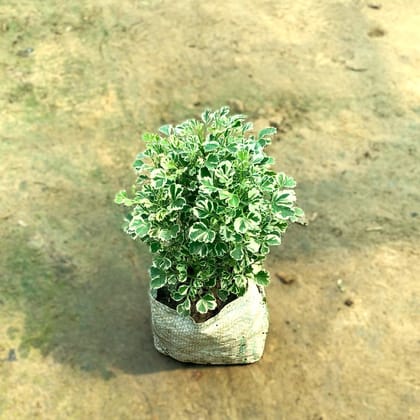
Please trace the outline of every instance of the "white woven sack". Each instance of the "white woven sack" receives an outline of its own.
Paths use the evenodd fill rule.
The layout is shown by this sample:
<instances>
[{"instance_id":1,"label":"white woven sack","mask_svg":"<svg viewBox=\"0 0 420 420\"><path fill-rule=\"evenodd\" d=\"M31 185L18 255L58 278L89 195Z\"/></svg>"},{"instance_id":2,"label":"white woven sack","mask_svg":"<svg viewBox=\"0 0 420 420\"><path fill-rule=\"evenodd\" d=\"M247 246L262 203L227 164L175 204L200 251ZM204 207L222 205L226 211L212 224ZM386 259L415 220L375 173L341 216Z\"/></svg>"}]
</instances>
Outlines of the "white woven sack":
<instances>
[{"instance_id":1,"label":"white woven sack","mask_svg":"<svg viewBox=\"0 0 420 420\"><path fill-rule=\"evenodd\" d=\"M195 323L191 317L180 316L176 311L161 303L151 297L152 324L155 348L160 352L182 362L189 362L201 364L241 364L257 362L262 356L269 324L268 313L264 292L254 282L249 282L247 292L224 307L217 315L202 323Z\"/></svg>"}]
</instances>

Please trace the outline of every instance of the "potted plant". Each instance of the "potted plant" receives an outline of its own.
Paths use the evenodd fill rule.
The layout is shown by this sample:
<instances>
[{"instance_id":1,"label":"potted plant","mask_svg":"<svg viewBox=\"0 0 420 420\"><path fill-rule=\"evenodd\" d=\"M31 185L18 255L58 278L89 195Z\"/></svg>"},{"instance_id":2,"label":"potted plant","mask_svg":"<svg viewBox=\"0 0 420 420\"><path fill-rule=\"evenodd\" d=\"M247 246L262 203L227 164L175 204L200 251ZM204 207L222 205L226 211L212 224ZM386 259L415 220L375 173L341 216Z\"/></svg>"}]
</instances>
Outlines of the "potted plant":
<instances>
[{"instance_id":1,"label":"potted plant","mask_svg":"<svg viewBox=\"0 0 420 420\"><path fill-rule=\"evenodd\" d=\"M181 361L212 364L254 363L262 356L268 325L268 315L263 288L269 284L269 274L262 266L271 246L279 245L289 223L298 222L303 216L303 211L295 205L294 179L284 174L272 171L273 158L267 156L264 150L277 130L271 127L261 130L256 137L252 132L253 126L243 114L230 116L228 106L212 112L207 109L201 116L201 120L191 119L177 126L165 125L159 129L160 134L144 134L143 139L147 148L138 155L133 165L138 177L130 196L123 190L116 195L115 202L131 208L123 229L133 238L147 243L153 256L150 272L150 297L155 348L161 352Z\"/></svg>"}]
</instances>

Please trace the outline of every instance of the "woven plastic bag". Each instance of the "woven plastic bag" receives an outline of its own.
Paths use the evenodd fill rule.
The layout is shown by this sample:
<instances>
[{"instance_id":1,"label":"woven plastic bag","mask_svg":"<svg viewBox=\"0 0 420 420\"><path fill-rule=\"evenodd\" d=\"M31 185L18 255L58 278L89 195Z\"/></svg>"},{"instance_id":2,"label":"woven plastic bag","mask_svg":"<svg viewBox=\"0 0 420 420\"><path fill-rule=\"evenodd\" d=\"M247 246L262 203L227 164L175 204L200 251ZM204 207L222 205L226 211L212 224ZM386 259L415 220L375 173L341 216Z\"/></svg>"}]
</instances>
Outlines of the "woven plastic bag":
<instances>
[{"instance_id":1,"label":"woven plastic bag","mask_svg":"<svg viewBox=\"0 0 420 420\"><path fill-rule=\"evenodd\" d=\"M256 362L260 359L263 353L269 323L267 306L263 289L259 287L250 281L246 293L228 304L215 316L202 323L195 323L191 317L180 316L177 312L150 296L152 320L152 326L155 348L160 352L182 362L188 362L200 364L244 364Z\"/></svg>"}]
</instances>

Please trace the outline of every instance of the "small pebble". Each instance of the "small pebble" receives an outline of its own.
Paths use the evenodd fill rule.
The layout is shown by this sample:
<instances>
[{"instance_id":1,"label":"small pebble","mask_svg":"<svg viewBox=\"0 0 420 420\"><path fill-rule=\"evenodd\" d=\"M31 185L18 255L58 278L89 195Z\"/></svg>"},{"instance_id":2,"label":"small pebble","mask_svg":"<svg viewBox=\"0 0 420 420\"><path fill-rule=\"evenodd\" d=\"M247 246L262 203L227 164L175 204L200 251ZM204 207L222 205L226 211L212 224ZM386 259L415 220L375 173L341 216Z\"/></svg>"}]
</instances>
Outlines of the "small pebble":
<instances>
[{"instance_id":1,"label":"small pebble","mask_svg":"<svg viewBox=\"0 0 420 420\"><path fill-rule=\"evenodd\" d=\"M296 281L296 277L293 275L282 273L277 272L275 275L282 284L289 285L295 282Z\"/></svg>"},{"instance_id":2,"label":"small pebble","mask_svg":"<svg viewBox=\"0 0 420 420\"><path fill-rule=\"evenodd\" d=\"M352 299L349 298L345 300L344 303L345 305L349 307L353 306L354 302Z\"/></svg>"},{"instance_id":3,"label":"small pebble","mask_svg":"<svg viewBox=\"0 0 420 420\"><path fill-rule=\"evenodd\" d=\"M373 9L378 10L382 8L382 4L377 2L370 2L366 5L370 8Z\"/></svg>"},{"instance_id":4,"label":"small pebble","mask_svg":"<svg viewBox=\"0 0 420 420\"><path fill-rule=\"evenodd\" d=\"M384 29L377 27L375 27L368 32L368 36L371 37L382 37L386 35L386 31Z\"/></svg>"},{"instance_id":5,"label":"small pebble","mask_svg":"<svg viewBox=\"0 0 420 420\"><path fill-rule=\"evenodd\" d=\"M29 57L34 51L34 49L30 47L27 48L22 50L21 50L17 52L17 56L22 57Z\"/></svg>"},{"instance_id":6,"label":"small pebble","mask_svg":"<svg viewBox=\"0 0 420 420\"><path fill-rule=\"evenodd\" d=\"M15 349L10 349L8 353L7 361L8 360L10 362L17 361L16 353Z\"/></svg>"}]
</instances>

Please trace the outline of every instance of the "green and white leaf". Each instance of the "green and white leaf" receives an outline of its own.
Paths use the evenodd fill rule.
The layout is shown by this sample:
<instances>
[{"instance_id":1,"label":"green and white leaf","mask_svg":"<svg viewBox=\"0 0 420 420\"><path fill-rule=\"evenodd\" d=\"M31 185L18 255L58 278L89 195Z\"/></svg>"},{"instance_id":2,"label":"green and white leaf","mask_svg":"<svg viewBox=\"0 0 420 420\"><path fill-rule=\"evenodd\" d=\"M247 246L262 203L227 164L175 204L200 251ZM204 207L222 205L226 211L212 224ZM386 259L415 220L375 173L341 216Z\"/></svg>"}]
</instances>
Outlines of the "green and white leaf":
<instances>
[{"instance_id":1,"label":"green and white leaf","mask_svg":"<svg viewBox=\"0 0 420 420\"><path fill-rule=\"evenodd\" d=\"M168 270L171 266L171 262L168 258L159 256L157 257L155 257L153 261L153 267L155 267L162 271L164 271Z\"/></svg>"},{"instance_id":2,"label":"green and white leaf","mask_svg":"<svg viewBox=\"0 0 420 420\"><path fill-rule=\"evenodd\" d=\"M201 297L196 304L196 308L199 313L204 314L208 312L209 310L213 310L217 308L217 303L215 298L212 294L208 293Z\"/></svg>"},{"instance_id":3,"label":"green and white leaf","mask_svg":"<svg viewBox=\"0 0 420 420\"><path fill-rule=\"evenodd\" d=\"M136 235L141 238L144 238L149 232L151 227L151 223L141 218L133 218L130 223L130 229L135 231Z\"/></svg>"},{"instance_id":4,"label":"green and white leaf","mask_svg":"<svg viewBox=\"0 0 420 420\"><path fill-rule=\"evenodd\" d=\"M166 284L166 275L164 271L156 267L152 266L151 268L150 266L149 272L151 279L151 288L154 289L158 289L162 287Z\"/></svg>"},{"instance_id":5,"label":"green and white leaf","mask_svg":"<svg viewBox=\"0 0 420 420\"><path fill-rule=\"evenodd\" d=\"M215 154L209 154L205 162L205 166L209 169L213 170L213 169L217 168L217 167L219 163L219 159L217 155Z\"/></svg>"},{"instance_id":6,"label":"green and white leaf","mask_svg":"<svg viewBox=\"0 0 420 420\"><path fill-rule=\"evenodd\" d=\"M226 243L222 242L217 242L219 243L215 243L212 249L217 257L221 257L225 256L228 252L228 247Z\"/></svg>"},{"instance_id":7,"label":"green and white leaf","mask_svg":"<svg viewBox=\"0 0 420 420\"><path fill-rule=\"evenodd\" d=\"M188 316L190 313L191 306L191 302L189 298L186 298L181 304L177 305L176 309L177 313L183 316Z\"/></svg>"},{"instance_id":8,"label":"green and white leaf","mask_svg":"<svg viewBox=\"0 0 420 420\"><path fill-rule=\"evenodd\" d=\"M276 134L277 130L276 128L272 127L268 127L263 129L258 133L258 139L261 139Z\"/></svg>"},{"instance_id":9,"label":"green and white leaf","mask_svg":"<svg viewBox=\"0 0 420 420\"><path fill-rule=\"evenodd\" d=\"M206 198L197 201L195 206L192 211L195 216L200 219L204 219L209 217L209 216L213 214L214 209L214 205L213 202Z\"/></svg>"},{"instance_id":10,"label":"green and white leaf","mask_svg":"<svg viewBox=\"0 0 420 420\"><path fill-rule=\"evenodd\" d=\"M216 232L207 227L204 223L200 222L197 222L193 224L189 230L189 237L192 241L210 243L214 241L216 237Z\"/></svg>"},{"instance_id":11,"label":"green and white leaf","mask_svg":"<svg viewBox=\"0 0 420 420\"><path fill-rule=\"evenodd\" d=\"M173 225L172 227L168 228L161 228L157 230L157 237L163 241L169 241L177 237L177 236L180 231L180 226L178 225Z\"/></svg>"},{"instance_id":12,"label":"green and white leaf","mask_svg":"<svg viewBox=\"0 0 420 420\"><path fill-rule=\"evenodd\" d=\"M169 124L165 125L164 125L160 127L159 128L159 132L160 132L165 135L168 136L170 135L172 130L172 126Z\"/></svg>"},{"instance_id":13,"label":"green and white leaf","mask_svg":"<svg viewBox=\"0 0 420 420\"><path fill-rule=\"evenodd\" d=\"M207 194L210 194L217 191L219 189L218 188L214 186L214 184L212 178L208 177L202 177L201 180L200 191L201 191Z\"/></svg>"},{"instance_id":14,"label":"green and white leaf","mask_svg":"<svg viewBox=\"0 0 420 420\"><path fill-rule=\"evenodd\" d=\"M252 220L248 219L244 217L239 217L235 219L234 224L234 228L237 233L244 234L250 231L258 229L258 225Z\"/></svg>"},{"instance_id":15,"label":"green and white leaf","mask_svg":"<svg viewBox=\"0 0 420 420\"><path fill-rule=\"evenodd\" d=\"M128 199L127 193L124 189L116 194L114 201L117 204L121 204L126 206L129 207L133 205L135 201L129 198Z\"/></svg>"},{"instance_id":16,"label":"green and white leaf","mask_svg":"<svg viewBox=\"0 0 420 420\"><path fill-rule=\"evenodd\" d=\"M259 252L260 246L259 242L257 242L254 238L250 238L248 243L246 244L246 248L253 253L256 254Z\"/></svg>"},{"instance_id":17,"label":"green and white leaf","mask_svg":"<svg viewBox=\"0 0 420 420\"><path fill-rule=\"evenodd\" d=\"M241 261L244 257L244 251L241 245L236 245L233 250L230 251L230 256L237 261Z\"/></svg>"},{"instance_id":18,"label":"green and white leaf","mask_svg":"<svg viewBox=\"0 0 420 420\"><path fill-rule=\"evenodd\" d=\"M229 292L227 290L223 289L218 289L217 292L218 297L223 301L226 301L229 295Z\"/></svg>"},{"instance_id":19,"label":"green and white leaf","mask_svg":"<svg viewBox=\"0 0 420 420\"><path fill-rule=\"evenodd\" d=\"M262 270L255 274L254 279L257 284L261 286L266 286L269 284L270 280L270 278L268 273L266 270Z\"/></svg>"},{"instance_id":20,"label":"green and white leaf","mask_svg":"<svg viewBox=\"0 0 420 420\"><path fill-rule=\"evenodd\" d=\"M235 241L235 231L230 228L230 227L226 225L222 225L219 230L219 233L221 237L224 241L231 242Z\"/></svg>"},{"instance_id":21,"label":"green and white leaf","mask_svg":"<svg viewBox=\"0 0 420 420\"><path fill-rule=\"evenodd\" d=\"M233 181L233 177L235 173L235 171L231 162L229 161L222 161L214 172L215 177L222 183L225 184L231 183Z\"/></svg>"},{"instance_id":22,"label":"green and white leaf","mask_svg":"<svg viewBox=\"0 0 420 420\"><path fill-rule=\"evenodd\" d=\"M281 235L279 234L268 234L266 238L266 244L270 246L280 245L281 243Z\"/></svg>"},{"instance_id":23,"label":"green and white leaf","mask_svg":"<svg viewBox=\"0 0 420 420\"><path fill-rule=\"evenodd\" d=\"M277 181L279 185L280 188L294 188L296 185L296 183L294 179L293 178L288 176L283 173L279 173L278 175L277 173Z\"/></svg>"},{"instance_id":24,"label":"green and white leaf","mask_svg":"<svg viewBox=\"0 0 420 420\"><path fill-rule=\"evenodd\" d=\"M167 180L164 171L161 169L154 169L151 173L151 185L155 188L161 188L165 185Z\"/></svg>"},{"instance_id":25,"label":"green and white leaf","mask_svg":"<svg viewBox=\"0 0 420 420\"><path fill-rule=\"evenodd\" d=\"M189 252L194 255L196 255L200 257L206 257L208 254L209 249L207 244L203 242L191 242L189 245Z\"/></svg>"},{"instance_id":26,"label":"green and white leaf","mask_svg":"<svg viewBox=\"0 0 420 420\"><path fill-rule=\"evenodd\" d=\"M220 144L216 141L209 141L205 143L204 143L203 147L204 147L205 152L209 152L214 151L220 147Z\"/></svg>"}]
</instances>

